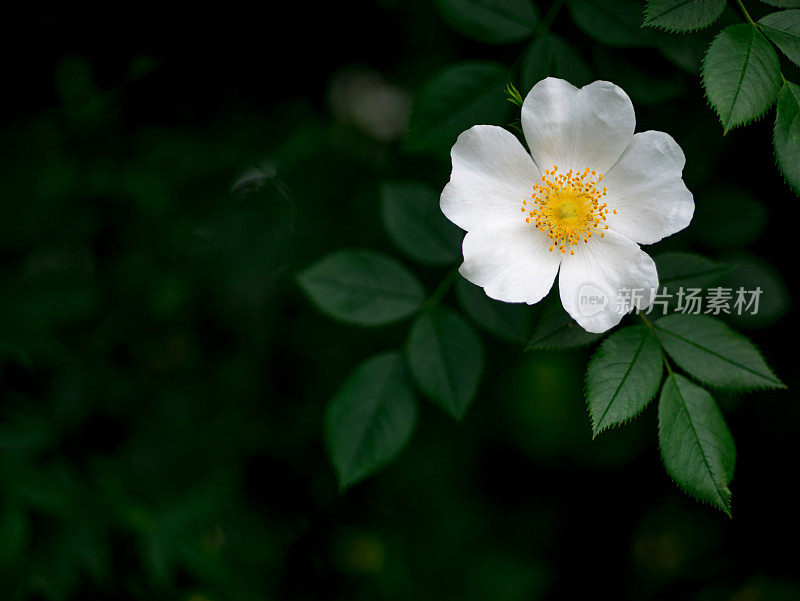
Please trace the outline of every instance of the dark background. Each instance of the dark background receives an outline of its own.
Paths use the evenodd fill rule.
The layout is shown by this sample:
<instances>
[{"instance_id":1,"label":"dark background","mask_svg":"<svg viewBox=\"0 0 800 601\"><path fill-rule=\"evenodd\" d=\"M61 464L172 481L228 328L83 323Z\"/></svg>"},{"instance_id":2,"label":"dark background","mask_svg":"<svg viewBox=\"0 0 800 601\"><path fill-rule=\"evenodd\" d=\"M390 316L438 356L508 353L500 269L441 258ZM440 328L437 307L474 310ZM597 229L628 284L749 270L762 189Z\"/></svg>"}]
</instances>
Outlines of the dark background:
<instances>
[{"instance_id":1,"label":"dark background","mask_svg":"<svg viewBox=\"0 0 800 601\"><path fill-rule=\"evenodd\" d=\"M486 337L487 367L478 396L460 424L423 401L418 430L402 456L373 477L340 495L321 440L324 406L353 365L377 351L403 345L408 324L369 331L332 322L314 310L292 279L292 274L337 247L366 247L394 253L378 218L379 183L411 177L441 188L449 175L447 156L407 155L398 139L377 139L338 112L330 101L337 77L354 69L376 73L407 97L437 70L457 60L489 58L514 66L526 44L495 47L465 40L447 28L432 4L389 0L372 3L140 3L126 7L90 2L16 5L3 15L3 110L0 152L0 599L185 599L190 601L352 599L575 599L601 592L617 599L779 600L800 598L795 545L800 529L793 490L797 451L794 353L795 317L788 309L796 287L796 199L782 182L772 159L770 119L724 136L694 74L682 73L653 47L628 51L604 47L576 29L564 9L551 28L579 50L596 78L613 79L629 90L637 110L637 128L670 131L687 153L686 181L698 200L698 215L689 230L657 246L659 250L688 249L742 265L771 286L771 308L764 317L735 323L756 342L790 391L719 397L738 449L732 519L683 495L665 474L658 455L655 410L593 441L582 397L583 373L590 351L530 352ZM728 197L754 199L767 220L753 231L754 215L729 210ZM414 267L431 290L445 271Z\"/></svg>"}]
</instances>

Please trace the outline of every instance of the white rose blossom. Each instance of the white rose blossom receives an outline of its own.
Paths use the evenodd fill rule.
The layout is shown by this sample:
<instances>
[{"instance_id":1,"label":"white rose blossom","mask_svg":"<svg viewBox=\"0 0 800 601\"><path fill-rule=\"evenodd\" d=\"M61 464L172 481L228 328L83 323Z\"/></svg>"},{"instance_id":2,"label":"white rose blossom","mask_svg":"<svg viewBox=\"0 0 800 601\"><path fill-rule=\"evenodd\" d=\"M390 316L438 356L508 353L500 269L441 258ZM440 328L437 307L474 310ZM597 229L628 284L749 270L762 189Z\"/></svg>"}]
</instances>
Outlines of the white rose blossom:
<instances>
[{"instance_id":1,"label":"white rose blossom","mask_svg":"<svg viewBox=\"0 0 800 601\"><path fill-rule=\"evenodd\" d=\"M521 122L530 155L514 135L499 126L477 125L462 133L451 150L452 175L441 196L440 207L448 219L467 232L463 242L464 261L459 271L468 280L483 288L489 297L506 302L538 303L549 292L559 271L559 294L565 310L587 331L600 333L614 327L629 310L648 308L659 283L655 263L638 245L656 242L687 227L694 213L694 198L681 179L686 157L676 142L665 132L649 131L634 134L635 118L633 106L625 91L612 83L599 80L580 89L561 79L547 78L534 85L522 105Z\"/></svg>"}]
</instances>

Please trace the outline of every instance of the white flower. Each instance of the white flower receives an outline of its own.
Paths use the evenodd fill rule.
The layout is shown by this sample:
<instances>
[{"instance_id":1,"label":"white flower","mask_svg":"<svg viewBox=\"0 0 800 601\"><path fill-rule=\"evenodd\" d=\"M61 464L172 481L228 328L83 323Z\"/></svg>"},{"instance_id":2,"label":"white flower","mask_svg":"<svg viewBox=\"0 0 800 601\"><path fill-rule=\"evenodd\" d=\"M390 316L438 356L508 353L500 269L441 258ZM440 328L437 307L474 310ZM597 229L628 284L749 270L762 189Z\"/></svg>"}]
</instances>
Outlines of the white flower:
<instances>
[{"instance_id":1,"label":"white flower","mask_svg":"<svg viewBox=\"0 0 800 601\"><path fill-rule=\"evenodd\" d=\"M655 263L638 245L656 242L688 226L694 212L694 199L681 179L685 158L678 144L667 133L650 131L634 134L635 118L632 103L623 90L610 82L598 81L578 89L562 79L548 78L536 84L523 102L521 120L530 155L513 134L498 126L478 125L462 133L452 149L452 175L441 196L440 207L449 220L468 232L463 243L464 260L459 272L468 280L484 288L488 297L507 302L537 303L549 292L559 271L559 292L564 309L588 332L603 332L616 325L629 310L647 308L659 283Z\"/></svg>"}]
</instances>

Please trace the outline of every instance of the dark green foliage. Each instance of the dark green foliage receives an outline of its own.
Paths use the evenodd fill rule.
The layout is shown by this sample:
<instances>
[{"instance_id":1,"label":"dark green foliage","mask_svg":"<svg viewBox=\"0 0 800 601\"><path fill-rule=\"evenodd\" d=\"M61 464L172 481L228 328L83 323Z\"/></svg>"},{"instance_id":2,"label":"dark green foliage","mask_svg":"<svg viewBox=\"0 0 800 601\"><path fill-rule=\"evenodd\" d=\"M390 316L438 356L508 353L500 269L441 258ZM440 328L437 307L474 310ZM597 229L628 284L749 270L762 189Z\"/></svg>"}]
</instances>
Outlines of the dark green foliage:
<instances>
[{"instance_id":1,"label":"dark green foliage","mask_svg":"<svg viewBox=\"0 0 800 601\"><path fill-rule=\"evenodd\" d=\"M726 133L734 127L747 124L763 115L773 103L778 93L781 82L779 59L772 46L757 29L748 24L728 26L718 35L709 47L704 60L702 71L703 83L708 101L716 112Z\"/></svg>"},{"instance_id":2,"label":"dark green foliage","mask_svg":"<svg viewBox=\"0 0 800 601\"><path fill-rule=\"evenodd\" d=\"M758 23L766 36L791 60L796 64L800 65L800 10L788 10L779 12L772 13L760 19Z\"/></svg>"},{"instance_id":3,"label":"dark green foliage","mask_svg":"<svg viewBox=\"0 0 800 601\"><path fill-rule=\"evenodd\" d=\"M592 357L587 368L586 389L587 403L595 435L613 426L627 422L640 413L655 396L661 383L662 369L662 358L659 344L649 329L641 325L623 329L606 338Z\"/></svg>"},{"instance_id":4,"label":"dark green foliage","mask_svg":"<svg viewBox=\"0 0 800 601\"><path fill-rule=\"evenodd\" d=\"M653 324L659 341L679 366L697 379L714 387L736 391L785 387L766 364L757 348L746 338L719 321L706 315L689 315L678 314L664 317Z\"/></svg>"},{"instance_id":5,"label":"dark green foliage","mask_svg":"<svg viewBox=\"0 0 800 601\"><path fill-rule=\"evenodd\" d=\"M503 91L509 78L509 71L502 64L482 61L461 63L448 67L434 76L416 93L408 131L405 141L407 150L417 152L447 153L461 132L476 124L502 124L509 113L510 105L505 99Z\"/></svg>"},{"instance_id":6,"label":"dark green foliage","mask_svg":"<svg viewBox=\"0 0 800 601\"><path fill-rule=\"evenodd\" d=\"M800 0L760 0L764 3L774 7L783 8L800 8Z\"/></svg>"},{"instance_id":7,"label":"dark green foliage","mask_svg":"<svg viewBox=\"0 0 800 601\"><path fill-rule=\"evenodd\" d=\"M768 222L768 210L759 199L741 189L725 186L713 190L699 199L694 219L696 237L706 246L718 249L740 248L757 242Z\"/></svg>"},{"instance_id":8,"label":"dark green foliage","mask_svg":"<svg viewBox=\"0 0 800 601\"><path fill-rule=\"evenodd\" d=\"M439 207L439 196L440 192L422 184L411 182L386 183L382 188L381 203L381 213L384 226L399 248L411 258L423 264L438 265L446 265L456 262L460 256L460 248L463 232L445 218Z\"/></svg>"},{"instance_id":9,"label":"dark green foliage","mask_svg":"<svg viewBox=\"0 0 800 601\"><path fill-rule=\"evenodd\" d=\"M537 9L530 0L435 0L444 19L456 30L467 36L483 42L498 44L516 42L531 35L538 21Z\"/></svg>"},{"instance_id":10,"label":"dark green foliage","mask_svg":"<svg viewBox=\"0 0 800 601\"><path fill-rule=\"evenodd\" d=\"M366 361L354 370L328 405L325 420L325 437L329 453L338 473L340 486L344 488L362 479L395 456L407 442L416 423L417 409L404 358L400 353L393 352L380 354Z\"/></svg>"},{"instance_id":11,"label":"dark green foliage","mask_svg":"<svg viewBox=\"0 0 800 601\"><path fill-rule=\"evenodd\" d=\"M658 271L660 287L665 288L674 293L680 287L688 288L695 287L703 288L714 283L731 270L731 266L723 263L717 262L700 255L686 252L673 252L658 255L654 257Z\"/></svg>"},{"instance_id":12,"label":"dark green foliage","mask_svg":"<svg viewBox=\"0 0 800 601\"><path fill-rule=\"evenodd\" d=\"M420 307L424 299L424 291L415 276L394 259L367 250L343 250L330 255L298 274L298 280L313 302L323 311L337 319L354 324L369 326L382 325L409 316Z\"/></svg>"},{"instance_id":13,"label":"dark green foliage","mask_svg":"<svg viewBox=\"0 0 800 601\"><path fill-rule=\"evenodd\" d=\"M537 323L532 336L529 342L528 349L533 350L563 350L583 346L597 340L602 335L588 332L577 324L562 307L556 291L552 293Z\"/></svg>"},{"instance_id":14,"label":"dark green foliage","mask_svg":"<svg viewBox=\"0 0 800 601\"><path fill-rule=\"evenodd\" d=\"M569 11L576 25L589 36L605 44L624 47L649 45L652 40L649 31L642 29L642 4L636 0L568 0Z\"/></svg>"},{"instance_id":15,"label":"dark green foliage","mask_svg":"<svg viewBox=\"0 0 800 601\"><path fill-rule=\"evenodd\" d=\"M461 419L474 396L483 371L484 353L481 341L470 325L451 309L437 308L419 315L410 331L407 346L408 359L412 374L425 395L454 417Z\"/></svg>"},{"instance_id":16,"label":"dark green foliage","mask_svg":"<svg viewBox=\"0 0 800 601\"><path fill-rule=\"evenodd\" d=\"M565 79L578 87L585 85L591 81L591 77L589 68L578 52L556 34L546 34L533 41L523 56L520 72L521 83L523 93L527 93L537 82L549 76Z\"/></svg>"},{"instance_id":17,"label":"dark green foliage","mask_svg":"<svg viewBox=\"0 0 800 601\"><path fill-rule=\"evenodd\" d=\"M777 162L785 178L796 194L800 194L800 86L787 81L782 87L779 95L773 137L774 151Z\"/></svg>"},{"instance_id":18,"label":"dark green foliage","mask_svg":"<svg viewBox=\"0 0 800 601\"><path fill-rule=\"evenodd\" d=\"M460 276L456 283L456 294L460 305L464 311L474 322L479 327L499 338L515 344L522 344L528 339L532 315L531 308L525 304L515 303L505 303L489 298L480 287L474 285Z\"/></svg>"},{"instance_id":19,"label":"dark green foliage","mask_svg":"<svg viewBox=\"0 0 800 601\"><path fill-rule=\"evenodd\" d=\"M699 500L709 503L730 515L731 507L731 495L728 484L733 477L736 453L733 439L721 413L712 396L706 391L679 374L670 374L665 381L659 401L659 446L666 470L676 483L688 493Z\"/></svg>"},{"instance_id":20,"label":"dark green foliage","mask_svg":"<svg viewBox=\"0 0 800 601\"><path fill-rule=\"evenodd\" d=\"M587 599L602 591L619 599L800 599L795 566L783 549L799 527L791 496L775 493L796 461L795 321L790 314L794 271L793 200L766 151L766 122L723 138L697 84L698 60L719 28L744 20L732 2L716 25L694 34L671 35L642 25L643 1L537 3L505 24L461 10L454 31L434 2L302 3L239 3L137 6L112 22L101 4L11 3L5 14L4 116L0 135L0 601L297 601L317 599L375 601ZM509 82L522 88L549 73L579 85L598 78L621 84L635 102L637 130L656 129L672 134L686 154L686 182L697 200L698 216L685 232L648 247L668 285L762 286L760 316L721 316L724 323L747 330L790 392L714 393L740 446L734 523L682 497L658 467L655 452L656 407L594 439L582 396L588 357L610 364L619 339L644 330L632 314L600 346L565 314L555 293L545 307L498 303L457 275L460 233L435 210L449 171L448 151L460 131L476 123L518 126L519 110L505 100ZM766 209L766 223L753 231L731 227L726 215L700 222L710 191L742 190ZM711 471L678 471L674 479L708 502L723 499L733 447L716 444L721 471L706 445ZM795 182L797 102L788 83L778 101L775 155L787 179ZM335 290L313 281L307 293L296 277L347 248L370 249L334 271ZM472 37L481 30L510 44L491 48ZM756 21L774 9L744 0ZM785 78L797 83L796 66L781 57ZM700 380L692 371L670 358L673 371ZM724 245L713 243L716 226L728 232ZM419 100L406 141L412 96ZM700 392L693 408L712 407ZM537 352L519 352L531 337ZM717 426L708 440L725 441Z\"/></svg>"},{"instance_id":21,"label":"dark green foliage","mask_svg":"<svg viewBox=\"0 0 800 601\"><path fill-rule=\"evenodd\" d=\"M726 4L725 0L648 0L645 12L645 25L675 32L691 31L708 27L719 18Z\"/></svg>"}]
</instances>

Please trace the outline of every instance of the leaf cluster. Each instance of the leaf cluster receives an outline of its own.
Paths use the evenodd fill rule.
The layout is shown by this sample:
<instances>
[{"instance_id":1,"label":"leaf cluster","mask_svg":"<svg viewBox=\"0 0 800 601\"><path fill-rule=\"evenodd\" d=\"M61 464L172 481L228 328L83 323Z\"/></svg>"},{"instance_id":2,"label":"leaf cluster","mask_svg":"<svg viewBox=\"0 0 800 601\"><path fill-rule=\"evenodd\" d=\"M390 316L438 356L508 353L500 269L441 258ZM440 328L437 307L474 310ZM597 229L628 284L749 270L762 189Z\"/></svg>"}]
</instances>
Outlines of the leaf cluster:
<instances>
[{"instance_id":1,"label":"leaf cluster","mask_svg":"<svg viewBox=\"0 0 800 601\"><path fill-rule=\"evenodd\" d=\"M790 0L785 2L771 1L766 3L785 10L770 13L755 21L741 2L739 4L746 22L725 26L708 46L703 59L701 77L707 100L717 115L725 133L763 117L771 107L777 103L773 132L773 146L776 162L783 177L795 193L800 193L800 123L798 116L800 95L797 84L787 81L781 69L778 50L795 65L800 65L800 11L795 3ZM643 25L676 33L692 31L709 27L719 19L726 5L725 0L648 0Z\"/></svg>"}]
</instances>

